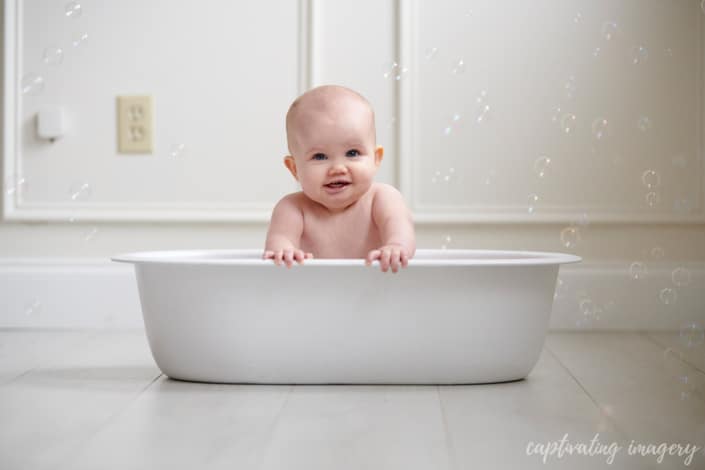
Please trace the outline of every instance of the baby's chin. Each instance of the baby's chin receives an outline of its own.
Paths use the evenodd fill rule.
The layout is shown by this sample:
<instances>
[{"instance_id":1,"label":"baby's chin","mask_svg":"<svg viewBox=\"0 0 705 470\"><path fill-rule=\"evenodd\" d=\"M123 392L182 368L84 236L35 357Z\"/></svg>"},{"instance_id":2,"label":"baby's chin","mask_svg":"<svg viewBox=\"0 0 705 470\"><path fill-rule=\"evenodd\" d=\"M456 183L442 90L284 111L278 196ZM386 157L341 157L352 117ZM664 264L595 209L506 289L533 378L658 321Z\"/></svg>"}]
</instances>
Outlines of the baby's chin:
<instances>
[{"instance_id":1,"label":"baby's chin","mask_svg":"<svg viewBox=\"0 0 705 470\"><path fill-rule=\"evenodd\" d=\"M342 195L312 194L308 191L303 190L304 194L310 199L330 210L340 210L346 208L360 199L361 195L353 193L342 197Z\"/></svg>"}]
</instances>

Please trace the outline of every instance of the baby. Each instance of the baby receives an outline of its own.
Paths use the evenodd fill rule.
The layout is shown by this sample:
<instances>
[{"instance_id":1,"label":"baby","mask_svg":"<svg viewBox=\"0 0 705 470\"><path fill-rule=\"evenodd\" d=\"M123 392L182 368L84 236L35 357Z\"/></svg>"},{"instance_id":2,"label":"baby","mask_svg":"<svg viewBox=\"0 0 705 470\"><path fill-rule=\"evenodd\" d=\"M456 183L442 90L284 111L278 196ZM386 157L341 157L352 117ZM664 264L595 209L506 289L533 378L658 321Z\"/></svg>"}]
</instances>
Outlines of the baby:
<instances>
[{"instance_id":1,"label":"baby","mask_svg":"<svg viewBox=\"0 0 705 470\"><path fill-rule=\"evenodd\" d=\"M352 90L339 86L321 86L304 93L292 103L286 117L286 126L289 155L284 158L284 164L301 185L302 191L290 194L281 199L274 208L267 236L263 258L291 267L295 261L302 265L306 258L364 258L367 265L378 259L382 271L387 272L390 267L395 274L415 254L415 237L412 216L399 191L391 185L373 182L373 178L383 158L383 148L377 145L373 110L366 99Z\"/></svg>"}]
</instances>

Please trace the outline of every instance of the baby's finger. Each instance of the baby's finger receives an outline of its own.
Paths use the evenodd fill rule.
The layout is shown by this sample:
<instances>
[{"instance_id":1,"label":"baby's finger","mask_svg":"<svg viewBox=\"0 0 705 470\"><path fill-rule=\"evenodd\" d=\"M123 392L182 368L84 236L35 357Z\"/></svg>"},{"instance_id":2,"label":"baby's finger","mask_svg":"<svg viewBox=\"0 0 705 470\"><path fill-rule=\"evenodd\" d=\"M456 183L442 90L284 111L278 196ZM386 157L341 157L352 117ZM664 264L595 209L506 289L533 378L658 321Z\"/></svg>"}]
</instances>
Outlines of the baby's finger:
<instances>
[{"instance_id":1,"label":"baby's finger","mask_svg":"<svg viewBox=\"0 0 705 470\"><path fill-rule=\"evenodd\" d=\"M389 268L391 255L391 250L387 249L383 250L382 251L382 252L379 259L380 259L381 268L383 272L387 272Z\"/></svg>"},{"instance_id":2,"label":"baby's finger","mask_svg":"<svg viewBox=\"0 0 705 470\"><path fill-rule=\"evenodd\" d=\"M277 266L281 265L282 261L283 253L281 250L274 253L274 261Z\"/></svg>"},{"instance_id":3,"label":"baby's finger","mask_svg":"<svg viewBox=\"0 0 705 470\"><path fill-rule=\"evenodd\" d=\"M399 250L393 250L390 258L390 262L392 270L393 274L394 273L398 272L400 265L400 259L401 255Z\"/></svg>"},{"instance_id":4,"label":"baby's finger","mask_svg":"<svg viewBox=\"0 0 705 470\"><path fill-rule=\"evenodd\" d=\"M274 252L270 250L269 251L265 251L263 255L262 259L270 259L274 257Z\"/></svg>"},{"instance_id":5,"label":"baby's finger","mask_svg":"<svg viewBox=\"0 0 705 470\"><path fill-rule=\"evenodd\" d=\"M405 251L402 251L401 254L401 259L402 267L406 268L408 265L408 256Z\"/></svg>"},{"instance_id":6,"label":"baby's finger","mask_svg":"<svg viewBox=\"0 0 705 470\"><path fill-rule=\"evenodd\" d=\"M299 264L303 264L304 259L305 255L304 255L303 251L299 250L295 250L297 251L294 251L294 258Z\"/></svg>"},{"instance_id":7,"label":"baby's finger","mask_svg":"<svg viewBox=\"0 0 705 470\"><path fill-rule=\"evenodd\" d=\"M370 265L374 260L379 259L381 252L380 250L373 250L368 253L365 262L366 265Z\"/></svg>"},{"instance_id":8,"label":"baby's finger","mask_svg":"<svg viewBox=\"0 0 705 470\"><path fill-rule=\"evenodd\" d=\"M284 260L288 269L289 268L293 265L293 254L292 250L285 250L284 253Z\"/></svg>"},{"instance_id":9,"label":"baby's finger","mask_svg":"<svg viewBox=\"0 0 705 470\"><path fill-rule=\"evenodd\" d=\"M313 258L313 254L311 253L306 253L305 258L306 259L311 259Z\"/></svg>"}]
</instances>

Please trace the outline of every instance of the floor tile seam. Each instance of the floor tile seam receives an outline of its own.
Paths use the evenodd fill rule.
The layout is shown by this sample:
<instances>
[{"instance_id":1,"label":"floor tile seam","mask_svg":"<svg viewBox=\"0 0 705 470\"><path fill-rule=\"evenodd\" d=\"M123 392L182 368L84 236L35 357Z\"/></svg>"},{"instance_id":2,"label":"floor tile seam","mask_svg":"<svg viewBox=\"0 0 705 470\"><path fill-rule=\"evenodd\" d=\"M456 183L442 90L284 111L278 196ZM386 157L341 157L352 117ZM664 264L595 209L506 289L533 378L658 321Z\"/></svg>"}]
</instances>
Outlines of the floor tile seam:
<instances>
[{"instance_id":1,"label":"floor tile seam","mask_svg":"<svg viewBox=\"0 0 705 470\"><path fill-rule=\"evenodd\" d=\"M57 363L61 359L56 358L47 363L41 364L37 364L21 373L3 382L0 382L0 387L9 385L27 375L38 370L50 368L53 365ZM73 342L54 354L53 357L62 356L68 352L73 351L75 347L80 346L90 341L96 337L95 332L86 332L89 333L93 333L85 337L79 338L77 341Z\"/></svg>"},{"instance_id":2,"label":"floor tile seam","mask_svg":"<svg viewBox=\"0 0 705 470\"><path fill-rule=\"evenodd\" d=\"M644 337L652 343L664 349L664 350L669 349L674 349L667 344L662 343L661 341L654 337L648 332L643 332L642 335ZM705 370L702 369L697 365L691 362L685 357L681 354L681 361L703 374L705 374Z\"/></svg>"},{"instance_id":3,"label":"floor tile seam","mask_svg":"<svg viewBox=\"0 0 705 470\"><path fill-rule=\"evenodd\" d=\"M148 382L143 388L136 393L122 406L112 413L101 423L95 428L92 434L84 438L71 449L71 453L66 455L64 459L53 467L53 470L59 470L69 468L62 465L70 464L71 459L79 455L82 450L85 449L86 445L104 430L121 415L160 378L164 375L160 372Z\"/></svg>"},{"instance_id":4,"label":"floor tile seam","mask_svg":"<svg viewBox=\"0 0 705 470\"><path fill-rule=\"evenodd\" d=\"M440 386L436 385L436 392L440 411L444 434L444 439L451 470L456 470L458 467L456 459L455 448L448 424L447 416L440 391Z\"/></svg>"},{"instance_id":5,"label":"floor tile seam","mask_svg":"<svg viewBox=\"0 0 705 470\"><path fill-rule=\"evenodd\" d=\"M553 350L547 345L545 345L545 349L558 363L569 375L585 394L588 397L602 417L608 421L611 426L619 435L625 441L629 439L628 433L621 428L608 414L606 414L596 399L587 389L584 385L563 362Z\"/></svg>"}]
</instances>

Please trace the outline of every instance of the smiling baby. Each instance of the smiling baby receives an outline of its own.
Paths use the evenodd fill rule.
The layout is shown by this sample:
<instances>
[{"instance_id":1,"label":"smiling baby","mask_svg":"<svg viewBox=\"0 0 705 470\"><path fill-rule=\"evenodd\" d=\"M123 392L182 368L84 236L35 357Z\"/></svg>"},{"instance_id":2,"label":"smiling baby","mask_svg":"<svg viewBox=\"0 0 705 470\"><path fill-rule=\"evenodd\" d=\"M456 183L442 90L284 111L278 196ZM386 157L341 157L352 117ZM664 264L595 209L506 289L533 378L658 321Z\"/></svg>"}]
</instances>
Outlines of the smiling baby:
<instances>
[{"instance_id":1,"label":"smiling baby","mask_svg":"<svg viewBox=\"0 0 705 470\"><path fill-rule=\"evenodd\" d=\"M373 178L383 158L383 148L377 145L373 110L368 101L358 93L345 87L328 85L312 89L297 98L290 107L286 117L286 128L289 153L284 159L284 164L301 186L301 191L287 195L278 202L273 211L267 236L263 258L291 267L295 261L301 264L308 258L364 258L369 266L376 259L385 273L390 267L395 274L400 267L405 267L415 252L415 237L412 216L399 191L391 185L374 182Z\"/></svg>"}]
</instances>

